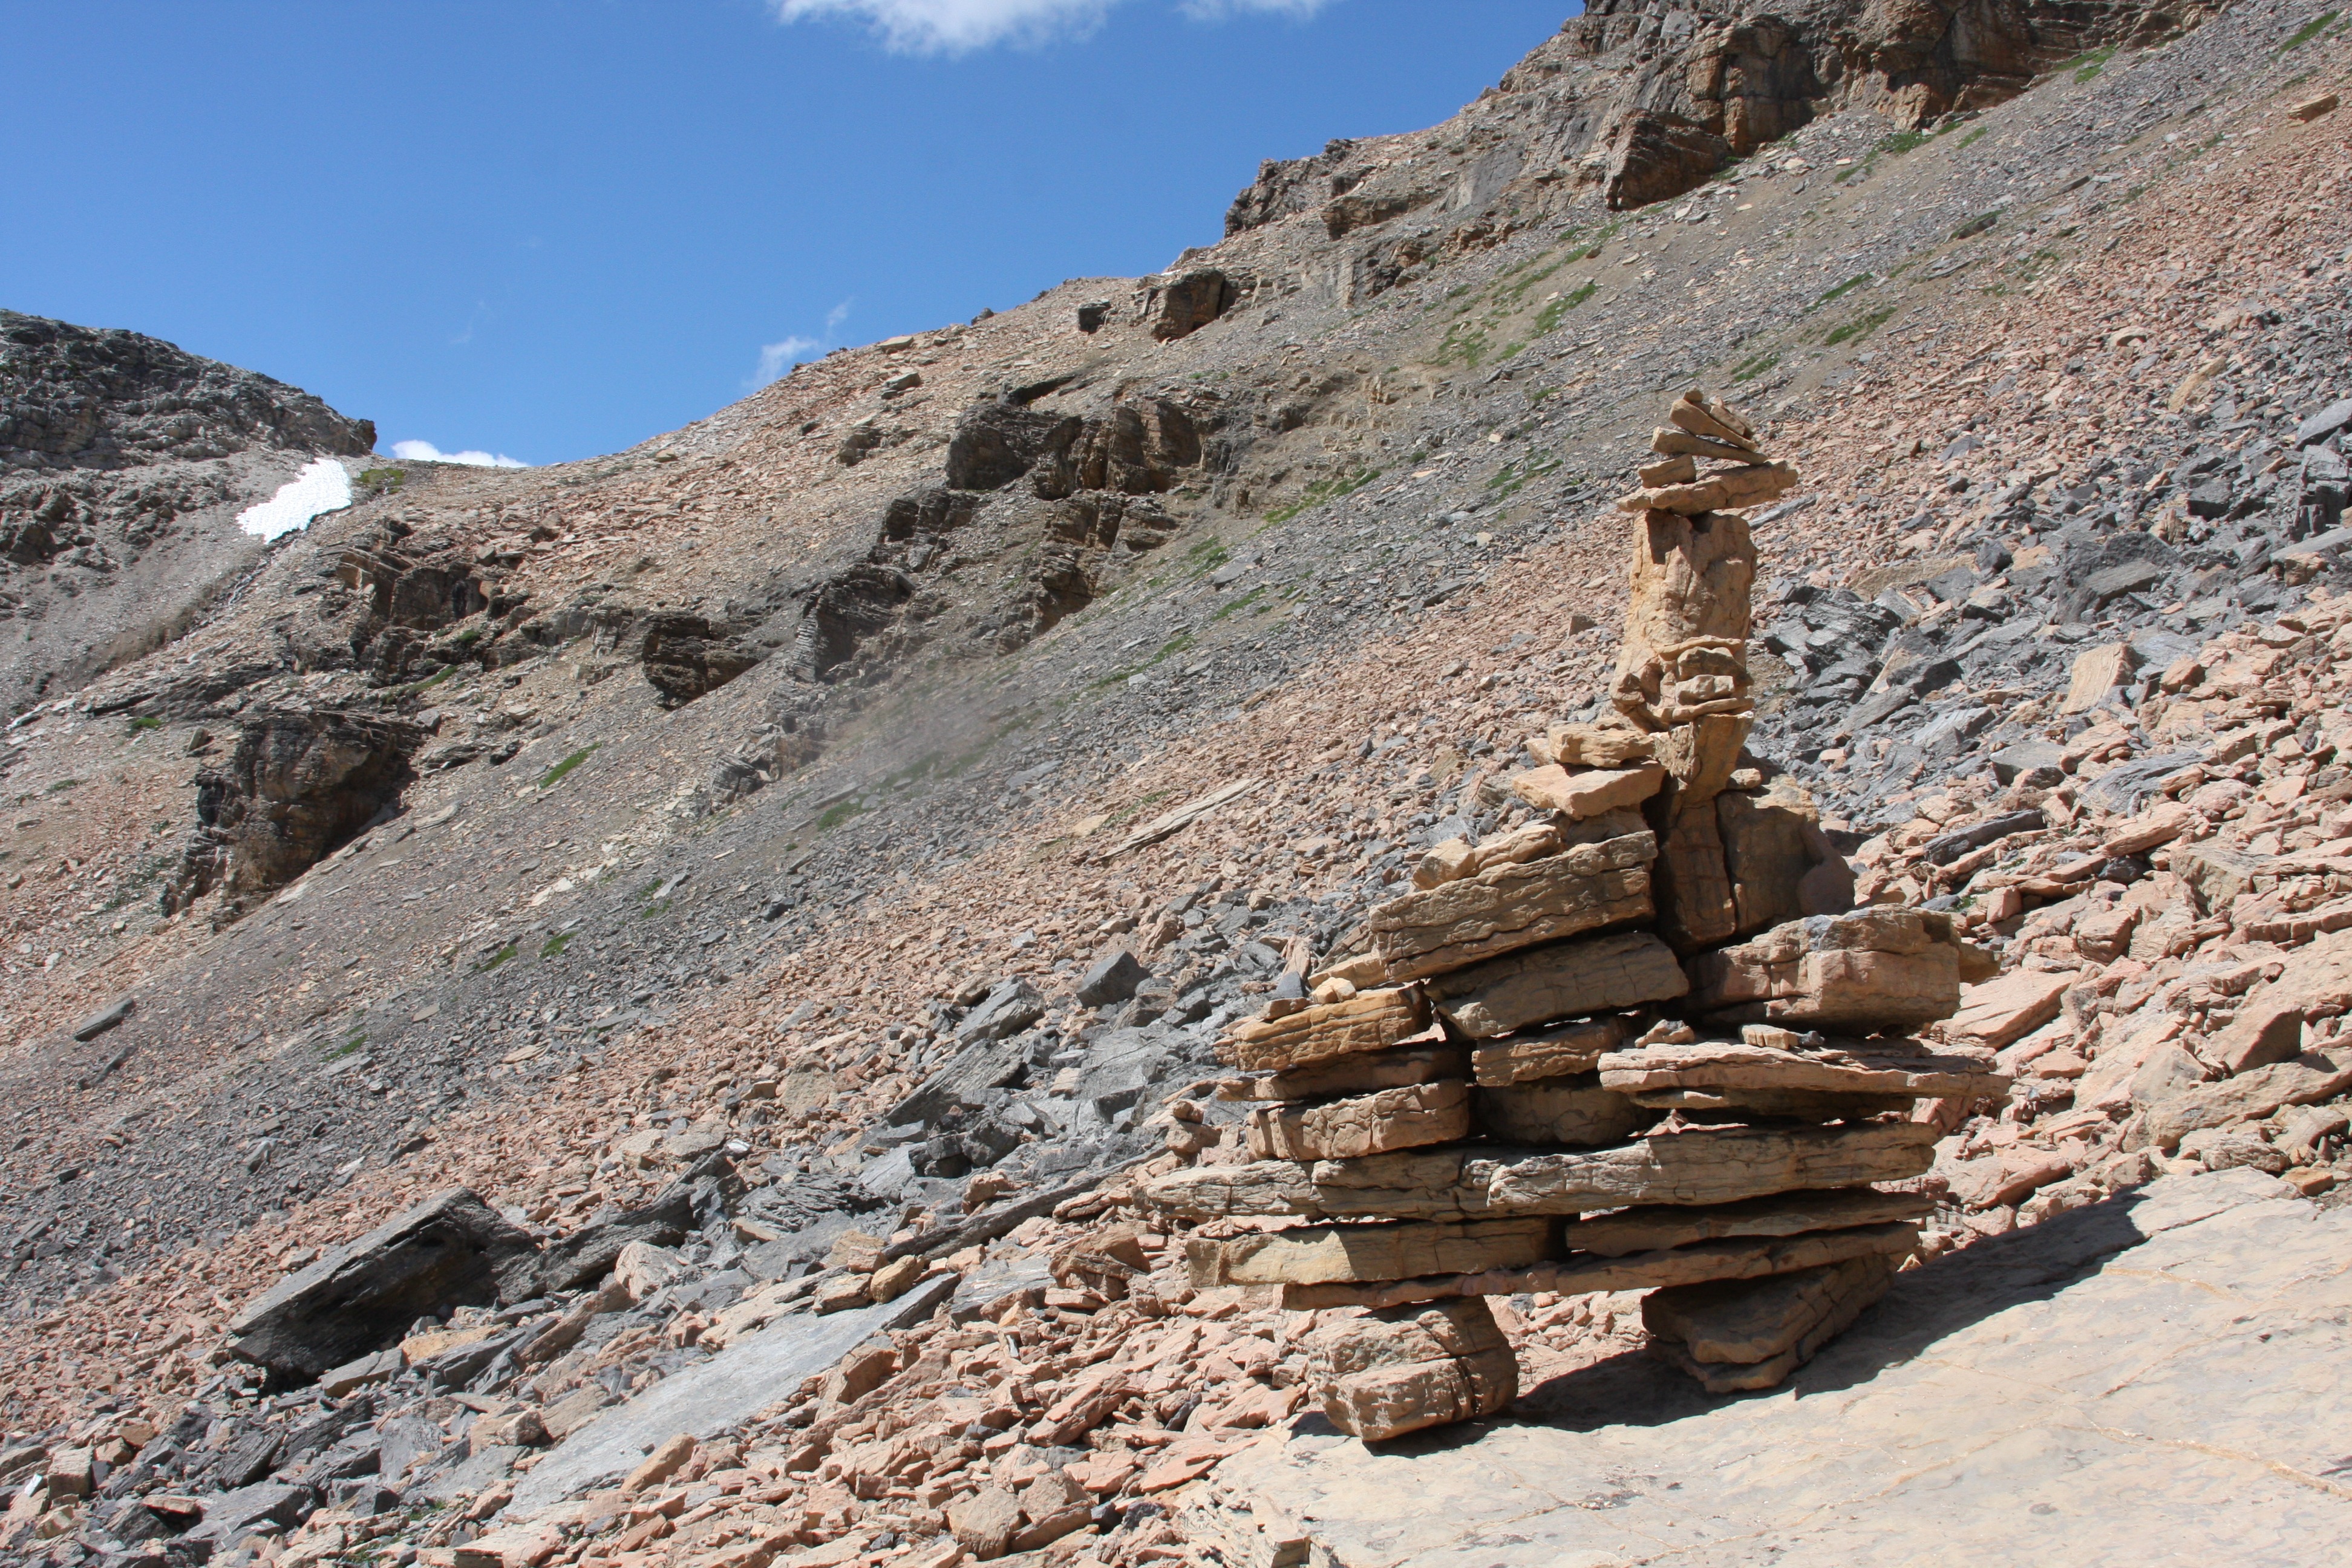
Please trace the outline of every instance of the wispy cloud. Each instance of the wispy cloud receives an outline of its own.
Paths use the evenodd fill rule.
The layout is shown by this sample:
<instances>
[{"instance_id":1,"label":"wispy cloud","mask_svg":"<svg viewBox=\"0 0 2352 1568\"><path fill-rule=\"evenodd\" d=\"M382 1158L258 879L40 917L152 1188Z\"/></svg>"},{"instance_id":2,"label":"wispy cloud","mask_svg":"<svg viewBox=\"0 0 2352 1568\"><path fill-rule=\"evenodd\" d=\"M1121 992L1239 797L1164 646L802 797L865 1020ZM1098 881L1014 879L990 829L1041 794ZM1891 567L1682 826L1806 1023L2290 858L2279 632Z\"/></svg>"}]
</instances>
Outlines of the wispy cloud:
<instances>
[{"instance_id":1,"label":"wispy cloud","mask_svg":"<svg viewBox=\"0 0 2352 1568\"><path fill-rule=\"evenodd\" d=\"M437 462L468 466L497 468L524 468L530 465L508 456L478 449L445 452L428 441L412 439L396 442L392 447L393 455L404 460L421 462Z\"/></svg>"},{"instance_id":2,"label":"wispy cloud","mask_svg":"<svg viewBox=\"0 0 2352 1568\"><path fill-rule=\"evenodd\" d=\"M838 343L840 331L850 315L856 300L854 296L839 302L826 315L824 333L821 339L792 334L777 342L761 345L755 373L746 385L752 390L766 386L789 373L796 363L814 358Z\"/></svg>"},{"instance_id":3,"label":"wispy cloud","mask_svg":"<svg viewBox=\"0 0 2352 1568\"><path fill-rule=\"evenodd\" d=\"M1082 36L1095 29L1121 0L771 0L781 20L787 22L837 16L866 21L893 51L929 54L958 54L1006 42L1033 46L1059 37ZM1180 10L1197 20L1216 21L1244 13L1271 14L1303 18L1316 14L1334 0L1176 0Z\"/></svg>"},{"instance_id":4,"label":"wispy cloud","mask_svg":"<svg viewBox=\"0 0 2352 1568\"><path fill-rule=\"evenodd\" d=\"M779 378L796 363L813 355L821 346L818 340L801 336L790 336L780 342L761 346L754 384L763 387Z\"/></svg>"}]
</instances>

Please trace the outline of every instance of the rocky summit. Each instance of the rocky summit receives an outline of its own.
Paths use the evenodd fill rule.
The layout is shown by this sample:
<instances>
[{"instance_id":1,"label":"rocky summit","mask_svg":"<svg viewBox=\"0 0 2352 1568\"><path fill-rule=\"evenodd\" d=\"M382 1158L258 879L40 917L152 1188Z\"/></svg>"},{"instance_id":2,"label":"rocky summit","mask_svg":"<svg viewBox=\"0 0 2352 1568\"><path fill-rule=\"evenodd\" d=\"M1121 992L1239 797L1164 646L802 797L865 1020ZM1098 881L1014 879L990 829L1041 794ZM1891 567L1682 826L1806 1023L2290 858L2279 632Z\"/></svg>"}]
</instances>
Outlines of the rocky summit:
<instances>
[{"instance_id":1,"label":"rocky summit","mask_svg":"<svg viewBox=\"0 0 2352 1568\"><path fill-rule=\"evenodd\" d=\"M373 429L290 387L132 333L0 314L0 780L6 1158L0 1169L0 1552L44 1564L678 1568L1759 1563L2330 1561L2351 1533L2342 1445L2352 1130L2352 23L2319 1L1695 10L1636 0L1581 14L1446 124L1271 163L1162 274L1071 280L1014 310L830 354L700 423L607 458L530 470L375 458ZM278 528L239 521L311 473L341 502Z\"/></svg>"}]
</instances>

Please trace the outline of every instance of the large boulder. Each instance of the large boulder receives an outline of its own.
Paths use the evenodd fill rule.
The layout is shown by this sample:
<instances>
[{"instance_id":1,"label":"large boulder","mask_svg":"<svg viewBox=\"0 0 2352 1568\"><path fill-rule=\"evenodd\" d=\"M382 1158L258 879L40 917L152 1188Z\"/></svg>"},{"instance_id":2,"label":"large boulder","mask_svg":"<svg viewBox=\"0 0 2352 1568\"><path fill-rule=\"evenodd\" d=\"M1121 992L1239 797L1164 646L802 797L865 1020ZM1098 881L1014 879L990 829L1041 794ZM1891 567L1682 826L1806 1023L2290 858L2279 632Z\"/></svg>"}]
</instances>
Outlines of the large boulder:
<instances>
[{"instance_id":1,"label":"large boulder","mask_svg":"<svg viewBox=\"0 0 2352 1568\"><path fill-rule=\"evenodd\" d=\"M268 1369L278 1382L298 1384L392 1344L422 1316L445 1314L453 1308L522 1300L536 1291L541 1257L530 1235L500 1216L468 1188L452 1188L418 1205L285 1279L239 1313L227 1326L236 1355Z\"/></svg>"},{"instance_id":2,"label":"large boulder","mask_svg":"<svg viewBox=\"0 0 2352 1568\"><path fill-rule=\"evenodd\" d=\"M1336 1322L1310 1336L1308 1375L1328 1420L1340 1430L1372 1443L1431 1426L1499 1414L1517 1396L1517 1371L1515 1356L1483 1298L1474 1297L1371 1312Z\"/></svg>"},{"instance_id":3,"label":"large boulder","mask_svg":"<svg viewBox=\"0 0 2352 1568\"><path fill-rule=\"evenodd\" d=\"M394 806L415 774L409 760L425 737L422 728L408 721L335 709L268 709L243 717L237 742L226 764L196 774L198 826L162 900L166 912L175 912L217 887L233 908L257 901L295 879Z\"/></svg>"}]
</instances>

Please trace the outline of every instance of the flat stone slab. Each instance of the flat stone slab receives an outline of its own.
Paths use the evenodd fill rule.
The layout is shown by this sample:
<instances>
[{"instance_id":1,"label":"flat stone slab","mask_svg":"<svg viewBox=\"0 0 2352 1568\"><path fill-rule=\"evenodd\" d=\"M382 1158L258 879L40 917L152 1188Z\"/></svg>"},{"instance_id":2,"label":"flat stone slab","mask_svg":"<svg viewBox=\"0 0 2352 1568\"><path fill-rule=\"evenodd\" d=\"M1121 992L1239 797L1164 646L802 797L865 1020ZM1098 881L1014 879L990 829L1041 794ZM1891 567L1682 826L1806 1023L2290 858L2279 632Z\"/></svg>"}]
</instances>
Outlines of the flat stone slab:
<instances>
[{"instance_id":1,"label":"flat stone slab","mask_svg":"<svg viewBox=\"0 0 2352 1568\"><path fill-rule=\"evenodd\" d=\"M1453 1079L1391 1089L1323 1103L1259 1107L1249 1111L1246 1135L1251 1153L1260 1160L1313 1161L1359 1158L1379 1153L1453 1142L1469 1134L1472 1119L1470 1089L1465 1080Z\"/></svg>"},{"instance_id":2,"label":"flat stone slab","mask_svg":"<svg viewBox=\"0 0 2352 1568\"><path fill-rule=\"evenodd\" d=\"M1689 983L1670 948L1649 931L1633 931L1557 944L1511 955L1440 976L1431 983L1439 1010L1454 1034L1474 1041L1491 1039L1553 1021L1676 998L1688 991Z\"/></svg>"},{"instance_id":3,"label":"flat stone slab","mask_svg":"<svg viewBox=\"0 0 2352 1568\"><path fill-rule=\"evenodd\" d=\"M1362 1283L1285 1284L1280 1300L1286 1310L1309 1311L1348 1306L1384 1309L1454 1297L1507 1296L1542 1291L1567 1296L1678 1287L1717 1281L1755 1280L1866 1257L1909 1257L1918 1247L1916 1224L1889 1223L1778 1237L1709 1240L1664 1250L1612 1258L1582 1256L1521 1268Z\"/></svg>"},{"instance_id":4,"label":"flat stone slab","mask_svg":"<svg viewBox=\"0 0 2352 1568\"><path fill-rule=\"evenodd\" d=\"M520 1518L593 1488L613 1484L636 1467L653 1449L683 1432L703 1440L739 1425L765 1407L790 1397L803 1378L826 1371L845 1352L871 1335L919 1322L956 1289L958 1276L946 1273L927 1280L891 1302L825 1315L795 1314L777 1321L710 1359L668 1377L625 1405L616 1405L572 1434L520 1480L512 1505L512 1517Z\"/></svg>"},{"instance_id":5,"label":"flat stone slab","mask_svg":"<svg viewBox=\"0 0 2352 1568\"><path fill-rule=\"evenodd\" d=\"M1658 853L1654 836L1643 830L1595 844L1580 844L1541 858L1491 867L1470 878L1409 893L1374 908L1368 920L1372 942L1393 983L1455 971L1510 952L1652 915L1649 867Z\"/></svg>"},{"instance_id":6,"label":"flat stone slab","mask_svg":"<svg viewBox=\"0 0 2352 1568\"><path fill-rule=\"evenodd\" d=\"M1603 1056L1598 1064L1602 1086L1622 1093L1685 1089L1787 1090L1895 1095L1912 1099L2000 1097L2010 1087L2008 1078L1992 1070L1988 1061L1968 1056L1862 1049L1798 1052L1738 1042L1704 1040L1690 1044L1631 1047Z\"/></svg>"},{"instance_id":7,"label":"flat stone slab","mask_svg":"<svg viewBox=\"0 0 2352 1568\"><path fill-rule=\"evenodd\" d=\"M1276 1102L1335 1095L1352 1095L1467 1076L1469 1054L1459 1047L1439 1044L1339 1057L1285 1071L1221 1080L1215 1098L1231 1101Z\"/></svg>"},{"instance_id":8,"label":"flat stone slab","mask_svg":"<svg viewBox=\"0 0 2352 1568\"><path fill-rule=\"evenodd\" d=\"M1772 1394L1710 1397L1675 1369L1633 1351L1530 1387L1505 1416L1370 1447L1305 1421L1227 1460L1218 1476L1239 1510L1256 1504L1304 1521L1318 1561L1356 1568L1583 1568L1650 1562L1686 1568L1914 1568L1914 1564L2228 1563L2291 1565L2328 1559L2352 1533L2352 1489L2341 1478L2351 1419L2352 1210L2321 1211L2273 1179L2244 1170L2176 1178L1981 1244L1899 1276L1888 1296Z\"/></svg>"},{"instance_id":9,"label":"flat stone slab","mask_svg":"<svg viewBox=\"0 0 2352 1568\"><path fill-rule=\"evenodd\" d=\"M1544 1217L1464 1223L1429 1222L1306 1227L1219 1239L1192 1237L1185 1245L1190 1282L1197 1289L1258 1284L1308 1284L1397 1280L1429 1275L1463 1273L1528 1266L1556 1251L1558 1223Z\"/></svg>"},{"instance_id":10,"label":"flat stone slab","mask_svg":"<svg viewBox=\"0 0 2352 1568\"><path fill-rule=\"evenodd\" d=\"M1721 1128L1649 1135L1612 1148L1544 1152L1482 1145L1404 1150L1360 1159L1297 1163L1276 1161L1178 1170L1148 1181L1137 1192L1141 1203L1162 1213L1193 1217L1256 1216L1448 1218L1573 1214L1650 1205L1717 1205L1802 1189L1830 1189L1909 1179L1931 1168L1937 1131L1927 1123L1894 1122L1824 1128Z\"/></svg>"},{"instance_id":11,"label":"flat stone slab","mask_svg":"<svg viewBox=\"0 0 2352 1568\"><path fill-rule=\"evenodd\" d=\"M1276 1018L1262 1018L1236 1025L1217 1047L1221 1058L1244 1069L1278 1071L1358 1053L1383 1050L1418 1035L1429 1024L1425 1002L1415 989L1370 990L1340 1002L1315 1005Z\"/></svg>"}]
</instances>

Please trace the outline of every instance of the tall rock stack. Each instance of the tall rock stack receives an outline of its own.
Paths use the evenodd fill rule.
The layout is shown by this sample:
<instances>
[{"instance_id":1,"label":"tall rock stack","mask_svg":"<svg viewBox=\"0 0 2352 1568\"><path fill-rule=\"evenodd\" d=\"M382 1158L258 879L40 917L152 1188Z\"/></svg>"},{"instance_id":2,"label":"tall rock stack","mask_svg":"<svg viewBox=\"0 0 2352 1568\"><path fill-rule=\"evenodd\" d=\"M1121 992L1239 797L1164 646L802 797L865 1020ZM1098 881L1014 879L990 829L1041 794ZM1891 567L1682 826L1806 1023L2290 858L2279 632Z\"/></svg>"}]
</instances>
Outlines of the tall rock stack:
<instances>
[{"instance_id":1,"label":"tall rock stack","mask_svg":"<svg viewBox=\"0 0 2352 1568\"><path fill-rule=\"evenodd\" d=\"M1343 1309L1312 1335L1312 1373L1330 1421L1368 1440L1499 1412L1517 1395L1516 1362L1483 1297L1654 1289L1644 1314L1655 1350L1715 1389L1771 1386L1876 1299L1916 1243L1926 1198L1874 1188L1927 1170L1937 1130L1910 1114L1919 1100L2000 1095L1990 1056L1932 1050L1907 1032L1957 1010L1960 983L1990 968L1939 913L1896 908L1852 909L1851 872L1823 836L1809 796L1744 752L1755 714L1745 656L1757 552L1740 508L1773 499L1797 482L1735 411L1695 390L1675 403L1633 495L1632 599L1606 722L1559 725L1528 745L1540 763L1509 781L1526 820L1477 844L1453 839L1427 852L1407 892L1370 912L1368 950L1334 963L1220 1043L1237 1075L1219 1093L1247 1103L1251 1163L1177 1170L1148 1185L1144 1200L1177 1218L1247 1220L1188 1243L1195 1284L1275 1286L1293 1310Z\"/></svg>"}]
</instances>

